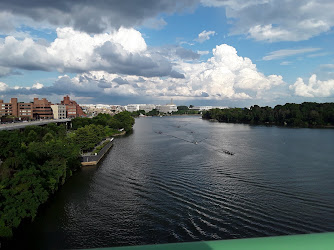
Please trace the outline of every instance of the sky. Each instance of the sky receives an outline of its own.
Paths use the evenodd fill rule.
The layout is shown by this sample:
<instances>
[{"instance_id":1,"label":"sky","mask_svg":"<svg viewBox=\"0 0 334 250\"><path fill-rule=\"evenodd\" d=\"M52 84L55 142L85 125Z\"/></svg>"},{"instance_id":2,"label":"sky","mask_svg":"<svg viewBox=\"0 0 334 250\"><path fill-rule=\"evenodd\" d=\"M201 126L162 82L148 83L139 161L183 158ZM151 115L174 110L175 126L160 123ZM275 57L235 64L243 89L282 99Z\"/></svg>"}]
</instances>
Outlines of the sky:
<instances>
[{"instance_id":1,"label":"sky","mask_svg":"<svg viewBox=\"0 0 334 250\"><path fill-rule=\"evenodd\" d=\"M138 0L96 0L92 1L80 0L0 0L0 98L7 102L13 97L18 97L20 101L32 101L34 97L44 97L57 104L65 94L82 104L118 104L122 105L138 103L163 104L172 102L178 105L213 105L235 107L248 107L252 105L271 106L288 103L317 102L334 102L334 1L330 0Z\"/></svg>"}]
</instances>

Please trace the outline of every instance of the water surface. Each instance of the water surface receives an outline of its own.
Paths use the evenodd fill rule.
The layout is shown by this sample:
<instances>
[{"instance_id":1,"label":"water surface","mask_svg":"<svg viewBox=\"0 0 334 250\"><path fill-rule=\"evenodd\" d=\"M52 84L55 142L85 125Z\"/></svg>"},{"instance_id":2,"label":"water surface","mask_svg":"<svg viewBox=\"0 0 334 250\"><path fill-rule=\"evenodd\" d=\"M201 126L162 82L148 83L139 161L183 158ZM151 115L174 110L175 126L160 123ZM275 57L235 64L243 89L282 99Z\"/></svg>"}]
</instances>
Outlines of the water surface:
<instances>
[{"instance_id":1,"label":"water surface","mask_svg":"<svg viewBox=\"0 0 334 250\"><path fill-rule=\"evenodd\" d=\"M193 241L256 237L334 231L334 129L319 129L287 128L215 123L203 120L196 116L183 116L181 117L157 117L136 119L134 133L129 136L115 139L114 147L98 167L87 167L72 177L46 206L41 211L34 223L23 226L17 234L15 241L39 248L84 248Z\"/></svg>"}]
</instances>

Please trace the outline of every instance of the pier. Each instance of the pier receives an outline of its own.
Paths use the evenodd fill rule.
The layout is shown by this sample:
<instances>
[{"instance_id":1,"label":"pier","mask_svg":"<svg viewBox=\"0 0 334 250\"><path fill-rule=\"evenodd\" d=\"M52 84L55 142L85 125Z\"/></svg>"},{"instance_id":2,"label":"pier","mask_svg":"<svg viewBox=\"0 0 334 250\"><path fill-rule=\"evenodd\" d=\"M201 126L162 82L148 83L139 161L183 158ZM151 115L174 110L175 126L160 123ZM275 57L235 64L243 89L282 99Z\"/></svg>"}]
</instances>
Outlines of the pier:
<instances>
[{"instance_id":1,"label":"pier","mask_svg":"<svg viewBox=\"0 0 334 250\"><path fill-rule=\"evenodd\" d=\"M82 156L80 160L81 160L81 165L84 166L93 166L98 164L99 162L105 155L110 149L113 145L113 142L114 138L111 138L109 143L105 145L97 155L94 155Z\"/></svg>"}]
</instances>

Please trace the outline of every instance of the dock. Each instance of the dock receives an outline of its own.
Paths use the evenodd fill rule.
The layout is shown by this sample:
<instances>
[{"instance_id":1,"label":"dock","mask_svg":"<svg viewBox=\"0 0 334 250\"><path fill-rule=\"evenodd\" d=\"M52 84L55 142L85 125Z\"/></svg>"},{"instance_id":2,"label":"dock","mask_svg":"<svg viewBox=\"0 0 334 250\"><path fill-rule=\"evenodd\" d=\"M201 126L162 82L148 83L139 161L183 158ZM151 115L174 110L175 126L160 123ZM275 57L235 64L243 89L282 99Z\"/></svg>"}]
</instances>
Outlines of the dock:
<instances>
[{"instance_id":1,"label":"dock","mask_svg":"<svg viewBox=\"0 0 334 250\"><path fill-rule=\"evenodd\" d=\"M113 145L113 142L114 138L111 138L109 143L105 145L97 155L81 156L81 165L84 166L94 166L98 164L102 158L103 158Z\"/></svg>"}]
</instances>

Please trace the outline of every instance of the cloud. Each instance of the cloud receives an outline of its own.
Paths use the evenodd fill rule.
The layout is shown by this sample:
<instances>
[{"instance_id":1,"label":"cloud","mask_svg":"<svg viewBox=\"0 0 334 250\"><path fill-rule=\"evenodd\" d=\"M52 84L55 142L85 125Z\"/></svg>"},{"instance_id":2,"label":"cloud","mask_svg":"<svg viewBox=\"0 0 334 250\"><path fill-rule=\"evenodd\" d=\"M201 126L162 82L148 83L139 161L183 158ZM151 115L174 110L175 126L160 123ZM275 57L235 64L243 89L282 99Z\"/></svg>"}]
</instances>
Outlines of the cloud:
<instances>
[{"instance_id":1,"label":"cloud","mask_svg":"<svg viewBox=\"0 0 334 250\"><path fill-rule=\"evenodd\" d=\"M112 80L112 81L120 85L127 84L129 84L129 82L121 77L118 77Z\"/></svg>"},{"instance_id":2,"label":"cloud","mask_svg":"<svg viewBox=\"0 0 334 250\"><path fill-rule=\"evenodd\" d=\"M159 30L163 29L167 24L167 22L162 18L156 19L158 18L153 18L149 19L148 18L145 22L144 20L143 26L147 27L152 29Z\"/></svg>"},{"instance_id":3,"label":"cloud","mask_svg":"<svg viewBox=\"0 0 334 250\"><path fill-rule=\"evenodd\" d=\"M302 78L298 78L296 82L288 88L294 91L295 95L296 95L304 97L330 97L334 96L334 79L326 80L328 81L323 81L317 80L317 77L314 73L309 79L309 80L308 84L304 82Z\"/></svg>"},{"instance_id":4,"label":"cloud","mask_svg":"<svg viewBox=\"0 0 334 250\"><path fill-rule=\"evenodd\" d=\"M12 69L8 68L9 67L4 67L0 66L0 77L6 76L11 74L12 73Z\"/></svg>"},{"instance_id":5,"label":"cloud","mask_svg":"<svg viewBox=\"0 0 334 250\"><path fill-rule=\"evenodd\" d=\"M284 61L279 64L285 66L288 65L289 65L293 62L288 61Z\"/></svg>"},{"instance_id":6,"label":"cloud","mask_svg":"<svg viewBox=\"0 0 334 250\"><path fill-rule=\"evenodd\" d=\"M154 76L142 76L123 74L109 73L103 70L80 73L76 76L72 78L66 75L60 77L50 86L43 86L36 84L34 88L11 88L6 90L6 93L11 93L31 95L35 94L45 96L56 94L61 95L69 94L76 96L95 98L94 99L121 96L130 98L163 99L168 99L172 97L176 99L219 100L241 100L262 98L270 94L270 90L285 84L281 76L273 75L266 76L257 70L256 65L248 58L244 58L238 55L236 49L226 44L222 44L213 49L213 56L205 62L196 61L190 62L179 59L174 61L174 66L177 71L172 71L171 75L175 74L173 78L169 78Z\"/></svg>"},{"instance_id":7,"label":"cloud","mask_svg":"<svg viewBox=\"0 0 334 250\"><path fill-rule=\"evenodd\" d=\"M180 59L183 60L195 60L199 59L200 55L196 52L192 50L184 48L184 47L176 45L163 45L165 46L150 48L151 52L151 53L160 55L173 61Z\"/></svg>"},{"instance_id":8,"label":"cloud","mask_svg":"<svg viewBox=\"0 0 334 250\"><path fill-rule=\"evenodd\" d=\"M160 53L158 48L153 50L148 48L144 39L138 30L121 28L117 31L111 33L97 34L92 36L84 32L76 31L71 28L57 28L57 37L52 43L48 44L37 42L30 38L19 40L11 36L7 37L0 42L0 70L1 75L8 74L5 69L8 68L30 70L69 72L79 73L94 70L102 70L111 73L148 76L149 77L157 76L184 77L178 72L176 72L170 59L166 54ZM195 59L198 55L194 52L178 47L174 47L174 54L181 57Z\"/></svg>"},{"instance_id":9,"label":"cloud","mask_svg":"<svg viewBox=\"0 0 334 250\"><path fill-rule=\"evenodd\" d=\"M334 64L323 64L319 66L322 68L325 69L333 69L334 71Z\"/></svg>"},{"instance_id":10,"label":"cloud","mask_svg":"<svg viewBox=\"0 0 334 250\"><path fill-rule=\"evenodd\" d=\"M155 18L162 13L170 14L178 11L179 12L197 6L198 0L185 0L181 1L177 0L137 0L139 1L125 0L121 1L115 0L104 1L104 0L87 1L83 0L70 1L66 0L50 1L44 1L32 0L28 2L24 0L0 0L0 13L3 15L10 13L18 18L24 17L33 20L36 24L45 22L58 27L70 26L77 30L84 31L92 34L101 33L112 28L131 27L142 25L147 20ZM0 27L7 30L12 28L12 24L3 22ZM160 18L160 24L160 27L162 22Z\"/></svg>"},{"instance_id":11,"label":"cloud","mask_svg":"<svg viewBox=\"0 0 334 250\"><path fill-rule=\"evenodd\" d=\"M44 85L40 83L37 83L33 84L32 88L36 89L40 89L44 87Z\"/></svg>"},{"instance_id":12,"label":"cloud","mask_svg":"<svg viewBox=\"0 0 334 250\"><path fill-rule=\"evenodd\" d=\"M0 91L3 92L7 90L8 86L8 85L2 82L0 82Z\"/></svg>"},{"instance_id":13,"label":"cloud","mask_svg":"<svg viewBox=\"0 0 334 250\"><path fill-rule=\"evenodd\" d=\"M261 0L255 1L233 0L202 0L203 6L226 7L226 16L233 25L230 34L234 35L241 34L245 34L250 38L269 42L286 41L297 41L306 40L310 38L329 31L334 25L334 17L332 14L334 10L334 2L329 0L290 1L286 0L279 1L275 0Z\"/></svg>"},{"instance_id":14,"label":"cloud","mask_svg":"<svg viewBox=\"0 0 334 250\"><path fill-rule=\"evenodd\" d=\"M271 52L267 55L262 58L264 61L273 60L282 59L290 56L303 54L313 52L320 50L322 49L320 48L304 48L302 49L286 49L274 51Z\"/></svg>"},{"instance_id":15,"label":"cloud","mask_svg":"<svg viewBox=\"0 0 334 250\"><path fill-rule=\"evenodd\" d=\"M196 52L200 55L206 55L210 53L209 51L198 51Z\"/></svg>"},{"instance_id":16,"label":"cloud","mask_svg":"<svg viewBox=\"0 0 334 250\"><path fill-rule=\"evenodd\" d=\"M126 98L153 99L168 99L172 97L176 99L217 100L232 100L262 99L270 95L272 90L285 84L281 76L275 75L266 76L257 69L255 64L248 58L239 56L235 48L226 44L223 44L215 47L212 51L212 56L206 62L194 61L186 61L175 55L173 62L173 69L168 71L171 77L160 77L153 74L137 75L139 69L133 69L133 74L113 73L106 70L98 70L79 73L74 77L66 75L61 76L50 86L44 86L40 83L33 84L33 87L19 87L15 88L4 85L5 95L30 95L48 96L56 94L61 95L69 94L75 96L93 98L97 100L101 98L105 100L121 96ZM119 48L113 48L101 47L105 56L110 56L110 61L114 60L119 63L123 60L132 68L137 65L142 70L146 70L150 71L154 65L162 56L159 52L163 54L164 50L161 51L157 50L146 56L149 58L158 57L158 59L145 62L146 57L136 59L135 53L130 53L123 50L120 54L114 54ZM109 66L117 67L107 60ZM118 71L131 70L129 69L121 69Z\"/></svg>"},{"instance_id":17,"label":"cloud","mask_svg":"<svg viewBox=\"0 0 334 250\"><path fill-rule=\"evenodd\" d=\"M191 50L183 48L184 47L176 47L175 51L175 55L179 57L180 59L189 60L194 60L199 59L200 55L197 53Z\"/></svg>"},{"instance_id":18,"label":"cloud","mask_svg":"<svg viewBox=\"0 0 334 250\"><path fill-rule=\"evenodd\" d=\"M10 13L6 12L0 12L0 31L5 32L7 33L12 31L15 30L15 26L11 19L12 19L12 15Z\"/></svg>"},{"instance_id":19,"label":"cloud","mask_svg":"<svg viewBox=\"0 0 334 250\"><path fill-rule=\"evenodd\" d=\"M210 39L210 37L215 35L217 33L214 31L207 31L205 30L201 32L198 36L199 37L193 40L200 42L201 43L203 43L205 41Z\"/></svg>"}]
</instances>

